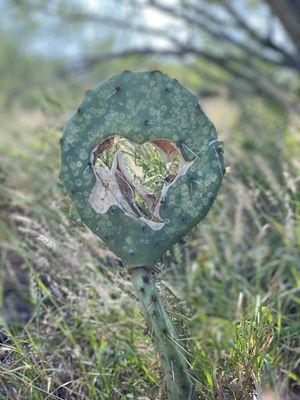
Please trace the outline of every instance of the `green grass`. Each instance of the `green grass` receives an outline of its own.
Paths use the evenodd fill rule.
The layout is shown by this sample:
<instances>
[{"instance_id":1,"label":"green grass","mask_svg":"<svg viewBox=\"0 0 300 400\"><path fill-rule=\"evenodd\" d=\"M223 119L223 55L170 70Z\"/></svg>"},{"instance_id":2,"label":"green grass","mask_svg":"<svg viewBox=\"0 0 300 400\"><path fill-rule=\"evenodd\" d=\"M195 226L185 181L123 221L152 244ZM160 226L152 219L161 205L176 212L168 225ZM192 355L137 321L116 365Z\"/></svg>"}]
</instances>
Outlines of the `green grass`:
<instances>
[{"instance_id":1,"label":"green grass","mask_svg":"<svg viewBox=\"0 0 300 400\"><path fill-rule=\"evenodd\" d=\"M1 114L0 204L1 210L0 318L3 332L0 336L0 399L141 399L163 398L163 387L159 359L154 350L136 300L133 295L130 280L120 262L80 222L59 180L59 140L64 123L78 103L82 91L57 81L57 87L35 92L36 98L31 104L15 101L14 106L4 107ZM238 110L225 99L211 100L204 108L216 110L209 115L219 125L220 139L225 140L225 154L232 171L226 178L219 196L207 218L180 243L173 247L158 265L164 283L160 289L166 293L174 316L184 320L187 328L181 339L187 345L197 388L202 399L252 399L255 392L260 400L268 390L276 400L298 399L300 389L299 366L299 198L297 194L298 177L295 172L299 166L296 148L300 122L268 107L257 99L248 98L241 101ZM222 123L223 107L232 117Z\"/></svg>"}]
</instances>

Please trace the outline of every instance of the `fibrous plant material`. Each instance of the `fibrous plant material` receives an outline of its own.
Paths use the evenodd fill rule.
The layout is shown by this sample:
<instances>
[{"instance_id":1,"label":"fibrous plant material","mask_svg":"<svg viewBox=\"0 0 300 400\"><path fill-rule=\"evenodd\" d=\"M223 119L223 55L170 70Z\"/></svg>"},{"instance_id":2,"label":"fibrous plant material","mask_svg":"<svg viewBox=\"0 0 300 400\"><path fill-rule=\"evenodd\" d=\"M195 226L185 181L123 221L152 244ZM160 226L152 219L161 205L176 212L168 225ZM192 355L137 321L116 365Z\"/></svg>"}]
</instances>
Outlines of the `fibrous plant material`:
<instances>
[{"instance_id":1,"label":"fibrous plant material","mask_svg":"<svg viewBox=\"0 0 300 400\"><path fill-rule=\"evenodd\" d=\"M123 210L126 215L144 222L154 230L160 230L165 224L159 214L161 206L166 196L167 192L180 176L184 175L189 167L193 164L193 161L185 161L175 144L170 141L164 140L157 140L148 142L142 146L137 145L128 141L123 138L119 138L119 146L113 146L118 138L112 136L100 143L92 153L92 158L91 162L96 178L96 183L89 197L89 201L96 212L103 214L107 212L110 207L115 205ZM145 165L141 169L139 161L152 165L153 172L157 175L153 176L149 188L143 181L142 177L145 171ZM103 154L111 149L111 157L108 157ZM155 156L155 148L159 149L156 153L160 153L160 157ZM174 169L174 164L179 164Z\"/></svg>"},{"instance_id":2,"label":"fibrous plant material","mask_svg":"<svg viewBox=\"0 0 300 400\"><path fill-rule=\"evenodd\" d=\"M159 257L202 219L206 216L218 192L224 173L223 154L213 126L201 109L196 96L177 81L158 71L133 73L125 71L114 76L87 93L77 112L66 125L61 142L61 176L83 221L95 234L99 236L114 253L121 258L130 271L132 281L157 348L161 356L169 398L173 400L193 399L195 395L189 365L172 319L167 312L164 301L155 284L153 266ZM154 160L162 165L151 184L145 178L148 164ZM139 159L142 151L151 153L150 159ZM150 145L159 151L160 159L149 150Z\"/></svg>"}]
</instances>

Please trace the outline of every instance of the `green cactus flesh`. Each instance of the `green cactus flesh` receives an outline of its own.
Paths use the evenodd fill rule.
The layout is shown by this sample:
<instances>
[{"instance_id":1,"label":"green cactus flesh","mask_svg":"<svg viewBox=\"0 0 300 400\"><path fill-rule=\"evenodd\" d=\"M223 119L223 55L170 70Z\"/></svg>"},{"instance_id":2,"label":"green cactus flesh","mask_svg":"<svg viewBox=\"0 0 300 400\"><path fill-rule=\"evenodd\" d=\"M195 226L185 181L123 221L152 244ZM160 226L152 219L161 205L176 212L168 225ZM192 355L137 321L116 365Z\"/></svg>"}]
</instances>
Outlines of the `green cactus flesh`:
<instances>
[{"instance_id":1,"label":"green cactus flesh","mask_svg":"<svg viewBox=\"0 0 300 400\"><path fill-rule=\"evenodd\" d=\"M165 381L169 400L190 400L196 398L190 370L188 364L186 351L179 340L174 323L166 311L164 301L156 287L153 274L149 269L141 268L136 268L132 270L132 282L141 305L142 309L158 351L161 355L162 365L165 377Z\"/></svg>"},{"instance_id":2,"label":"green cactus flesh","mask_svg":"<svg viewBox=\"0 0 300 400\"><path fill-rule=\"evenodd\" d=\"M200 108L197 97L176 80L170 78L165 74L154 72L125 72L115 75L92 90L88 91L77 112L69 121L65 127L61 141L61 177L74 202L76 208L84 223L105 242L107 246L131 268L142 266L150 268L164 252L184 235L207 214L216 196L222 181L224 170L223 157L214 127ZM139 213L139 209L125 197L116 174L124 171L119 165L121 162L116 152L112 169L97 167L95 161L104 148L110 147L115 137L125 138L135 146L150 142L166 154L170 151L181 159L176 179L163 185L161 196L157 199L152 213ZM124 182L132 189L129 177Z\"/></svg>"}]
</instances>

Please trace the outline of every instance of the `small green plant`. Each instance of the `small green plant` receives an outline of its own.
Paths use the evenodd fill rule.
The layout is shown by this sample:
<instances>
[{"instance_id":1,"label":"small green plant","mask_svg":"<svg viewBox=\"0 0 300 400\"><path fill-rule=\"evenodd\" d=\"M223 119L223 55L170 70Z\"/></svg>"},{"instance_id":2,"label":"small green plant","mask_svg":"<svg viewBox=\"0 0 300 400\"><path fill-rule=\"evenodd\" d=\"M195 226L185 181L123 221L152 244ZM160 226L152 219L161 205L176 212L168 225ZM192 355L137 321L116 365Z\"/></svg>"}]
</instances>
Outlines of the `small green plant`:
<instances>
[{"instance_id":1,"label":"small green plant","mask_svg":"<svg viewBox=\"0 0 300 400\"><path fill-rule=\"evenodd\" d=\"M224 173L223 154L214 128L201 109L196 96L177 81L158 71L133 73L126 71L114 76L87 93L77 112L66 125L61 142L61 176L84 223L105 242L112 251L123 260L131 275L133 284L161 359L169 398L173 400L191 399L196 396L188 361L174 322L168 313L164 299L156 286L156 270L154 266L159 257L201 220L206 216L218 192ZM155 146L162 158L158 162L164 166L149 178L148 161L138 156L141 152L141 145ZM117 149L116 144L121 136L121 144ZM132 157L135 165L132 169ZM130 141L125 146L124 140Z\"/></svg>"}]
</instances>

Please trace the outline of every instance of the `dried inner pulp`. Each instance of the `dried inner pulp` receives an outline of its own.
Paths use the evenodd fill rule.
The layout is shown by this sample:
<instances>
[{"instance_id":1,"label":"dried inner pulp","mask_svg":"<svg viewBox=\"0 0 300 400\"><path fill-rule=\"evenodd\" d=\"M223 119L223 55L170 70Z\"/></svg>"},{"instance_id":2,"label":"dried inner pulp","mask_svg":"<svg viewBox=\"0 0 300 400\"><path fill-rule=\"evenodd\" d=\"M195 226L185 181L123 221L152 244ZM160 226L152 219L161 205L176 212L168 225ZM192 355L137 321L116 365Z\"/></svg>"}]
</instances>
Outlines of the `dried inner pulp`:
<instances>
[{"instance_id":1,"label":"dried inner pulp","mask_svg":"<svg viewBox=\"0 0 300 400\"><path fill-rule=\"evenodd\" d=\"M143 220L153 229L161 229L165 223L159 215L160 206L168 190L178 177L185 174L192 163L184 160L180 151L172 141L163 139L155 140L139 145L117 135L109 137L100 143L92 152L91 161L96 179L96 184L90 195L89 201L96 212L104 214L113 204L119 207L129 216Z\"/></svg>"}]
</instances>

